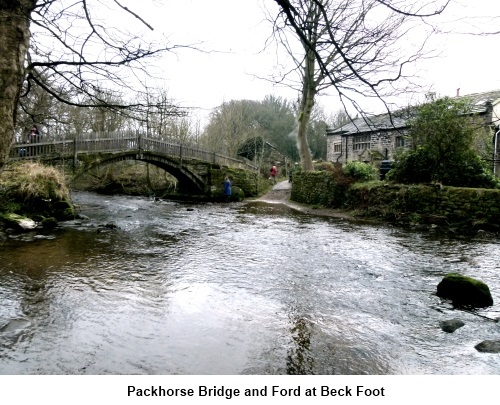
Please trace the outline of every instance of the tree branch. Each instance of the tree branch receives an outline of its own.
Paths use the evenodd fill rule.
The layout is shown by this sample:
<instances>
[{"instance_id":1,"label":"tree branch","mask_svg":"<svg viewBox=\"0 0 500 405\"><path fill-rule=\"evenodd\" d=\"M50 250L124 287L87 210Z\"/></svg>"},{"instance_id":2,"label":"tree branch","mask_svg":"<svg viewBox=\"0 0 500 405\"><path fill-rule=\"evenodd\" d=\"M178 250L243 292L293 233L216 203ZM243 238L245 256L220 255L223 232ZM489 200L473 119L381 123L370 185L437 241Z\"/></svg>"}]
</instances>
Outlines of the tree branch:
<instances>
[{"instance_id":1,"label":"tree branch","mask_svg":"<svg viewBox=\"0 0 500 405\"><path fill-rule=\"evenodd\" d=\"M152 31L154 30L152 26L150 25L143 19L138 15L125 6L124 6L121 4L116 0L114 0L115 3L124 10L132 15L136 18L138 19Z\"/></svg>"}]
</instances>

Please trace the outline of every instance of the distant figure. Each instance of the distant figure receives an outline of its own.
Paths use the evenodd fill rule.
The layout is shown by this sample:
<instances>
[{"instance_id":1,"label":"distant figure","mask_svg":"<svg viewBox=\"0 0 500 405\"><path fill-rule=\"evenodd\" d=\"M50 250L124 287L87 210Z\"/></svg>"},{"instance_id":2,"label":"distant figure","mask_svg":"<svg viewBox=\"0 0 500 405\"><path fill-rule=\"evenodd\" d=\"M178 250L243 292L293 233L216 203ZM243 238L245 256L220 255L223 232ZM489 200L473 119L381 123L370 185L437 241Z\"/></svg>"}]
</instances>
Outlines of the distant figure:
<instances>
[{"instance_id":1,"label":"distant figure","mask_svg":"<svg viewBox=\"0 0 500 405\"><path fill-rule=\"evenodd\" d=\"M40 133L36 125L34 125L31 129L29 135L28 133L27 142L30 143L36 143L40 141Z\"/></svg>"},{"instance_id":2,"label":"distant figure","mask_svg":"<svg viewBox=\"0 0 500 405\"><path fill-rule=\"evenodd\" d=\"M293 173L298 164L296 162L295 165L291 167L290 166L289 173L289 183L293 182L292 181Z\"/></svg>"},{"instance_id":3,"label":"distant figure","mask_svg":"<svg viewBox=\"0 0 500 405\"><path fill-rule=\"evenodd\" d=\"M225 201L228 202L230 201L231 197L232 190L231 189L231 182L228 176L225 177L224 186L224 191Z\"/></svg>"},{"instance_id":4,"label":"distant figure","mask_svg":"<svg viewBox=\"0 0 500 405\"><path fill-rule=\"evenodd\" d=\"M277 171L278 171L276 166L274 164L270 170L270 180L271 178L276 185L276 179Z\"/></svg>"}]
</instances>

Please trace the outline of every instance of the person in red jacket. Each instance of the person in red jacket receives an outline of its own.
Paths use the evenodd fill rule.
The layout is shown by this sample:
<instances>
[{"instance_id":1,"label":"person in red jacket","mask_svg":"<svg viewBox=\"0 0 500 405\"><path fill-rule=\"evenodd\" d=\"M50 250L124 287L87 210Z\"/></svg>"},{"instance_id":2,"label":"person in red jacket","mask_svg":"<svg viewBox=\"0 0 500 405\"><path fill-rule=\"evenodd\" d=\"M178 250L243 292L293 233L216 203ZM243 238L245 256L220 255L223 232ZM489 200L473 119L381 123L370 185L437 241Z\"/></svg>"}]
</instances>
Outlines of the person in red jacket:
<instances>
[{"instance_id":1,"label":"person in red jacket","mask_svg":"<svg viewBox=\"0 0 500 405\"><path fill-rule=\"evenodd\" d=\"M276 182L277 168L274 164L270 170L270 179L272 179L275 184Z\"/></svg>"}]
</instances>

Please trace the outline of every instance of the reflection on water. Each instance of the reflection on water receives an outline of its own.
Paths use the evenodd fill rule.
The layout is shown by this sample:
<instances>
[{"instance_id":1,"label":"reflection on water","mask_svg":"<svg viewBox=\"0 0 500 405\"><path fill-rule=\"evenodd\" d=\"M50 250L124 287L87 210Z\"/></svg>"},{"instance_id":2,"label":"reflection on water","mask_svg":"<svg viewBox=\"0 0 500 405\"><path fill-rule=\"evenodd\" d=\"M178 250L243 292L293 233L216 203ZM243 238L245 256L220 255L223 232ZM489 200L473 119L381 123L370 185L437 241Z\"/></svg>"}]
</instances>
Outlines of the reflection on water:
<instances>
[{"instance_id":1,"label":"reflection on water","mask_svg":"<svg viewBox=\"0 0 500 405\"><path fill-rule=\"evenodd\" d=\"M456 239L306 216L280 206L259 203L186 205L168 202L154 203L145 198L117 196L105 197L79 192L73 197L89 220L72 222L45 235L28 234L1 242L0 251L0 373L7 374L494 374L500 373L500 357L477 352L473 347L482 340L499 338L500 325L484 318L500 317L498 304L474 313L458 312L435 295L436 286L444 274L454 271L486 281L497 303L500 291L497 264L500 258L499 241ZM453 318L462 319L466 325L450 335L439 328L439 321Z\"/></svg>"},{"instance_id":2,"label":"reflection on water","mask_svg":"<svg viewBox=\"0 0 500 405\"><path fill-rule=\"evenodd\" d=\"M287 357L287 365L286 370L288 375L301 375L314 374L314 358L311 352L311 323L303 317L298 317L295 319L291 320L291 326L290 331L294 346L289 351Z\"/></svg>"}]
</instances>

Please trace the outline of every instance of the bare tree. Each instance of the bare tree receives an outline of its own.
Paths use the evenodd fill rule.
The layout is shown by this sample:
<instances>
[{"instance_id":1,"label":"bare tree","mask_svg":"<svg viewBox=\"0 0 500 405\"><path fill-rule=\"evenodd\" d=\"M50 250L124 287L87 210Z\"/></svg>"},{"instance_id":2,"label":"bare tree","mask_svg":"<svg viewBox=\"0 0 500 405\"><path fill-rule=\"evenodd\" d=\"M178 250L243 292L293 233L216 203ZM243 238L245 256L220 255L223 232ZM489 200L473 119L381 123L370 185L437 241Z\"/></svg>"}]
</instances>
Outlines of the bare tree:
<instances>
[{"instance_id":1,"label":"bare tree","mask_svg":"<svg viewBox=\"0 0 500 405\"><path fill-rule=\"evenodd\" d=\"M19 105L15 133L17 140L21 141L25 140L25 134L31 129L33 125L37 125L39 130L46 134L48 126L53 128L62 126L64 120L67 115L61 103L57 102L54 98L37 85L33 85L31 89L29 97L25 97ZM43 123L43 129L39 124Z\"/></svg>"},{"instance_id":2,"label":"bare tree","mask_svg":"<svg viewBox=\"0 0 500 405\"><path fill-rule=\"evenodd\" d=\"M173 100L168 95L168 91L163 88L152 88L146 87L146 93L142 95L148 107L141 124L141 128L146 130L147 136L165 140L173 140L179 143L194 143L196 137L194 133L193 123L188 116L188 108L182 111L178 110L174 115L172 111Z\"/></svg>"},{"instance_id":3,"label":"bare tree","mask_svg":"<svg viewBox=\"0 0 500 405\"><path fill-rule=\"evenodd\" d=\"M102 91L95 89L94 93L100 101L94 100L90 100L89 104L93 102L97 105L89 109L88 117L90 122L91 131L97 134L108 133L112 133L121 130L124 121L124 117L116 112L115 110L108 107L110 105L119 105L123 104L120 99L114 98L116 97L113 93L109 93L104 90Z\"/></svg>"},{"instance_id":4,"label":"bare tree","mask_svg":"<svg viewBox=\"0 0 500 405\"><path fill-rule=\"evenodd\" d=\"M135 99L126 103L109 103L109 94L113 100L125 100L124 93L136 91L133 84L138 82L134 76L141 72L147 75L144 63L167 51L171 51L179 47L156 42L147 35L153 28L136 13L115 0L0 0L0 171L5 162L13 139L18 107L20 98L30 93L35 85L56 99L67 104L93 108L103 106L120 111L127 111L141 114L149 107ZM179 107L170 104L168 113L175 115L179 113ZM115 16L111 25L99 16ZM115 18L121 12L120 19ZM132 34L132 27L137 30Z\"/></svg>"},{"instance_id":5,"label":"bare tree","mask_svg":"<svg viewBox=\"0 0 500 405\"><path fill-rule=\"evenodd\" d=\"M235 156L240 145L247 139L258 135L260 127L256 117L259 110L259 102L251 100L232 100L222 104L214 109L210 115L209 122L205 128L201 141L202 146L219 152L229 156Z\"/></svg>"},{"instance_id":6,"label":"bare tree","mask_svg":"<svg viewBox=\"0 0 500 405\"><path fill-rule=\"evenodd\" d=\"M351 122L351 119L347 113L342 109L340 109L335 112L329 115L327 119L327 123L329 127L333 128L337 128L341 126L350 122Z\"/></svg>"},{"instance_id":7,"label":"bare tree","mask_svg":"<svg viewBox=\"0 0 500 405\"><path fill-rule=\"evenodd\" d=\"M445 6L436 7L433 2L422 4L416 3L406 4L404 0L393 1L373 0L274 0L280 7L280 14L273 20L275 41L286 50L294 64L294 68L275 79L280 82L284 82L296 87L300 93L297 139L302 166L304 170L312 170L313 166L306 135L316 96L325 89L334 89L346 109L348 103L363 112L357 101L359 96L376 98L383 101L386 96L394 92L396 83L406 79L404 67L422 57L428 32L415 44L411 43L409 34L414 30L429 26L424 24L423 19L441 12ZM404 48L409 48L411 52L403 52Z\"/></svg>"}]
</instances>

